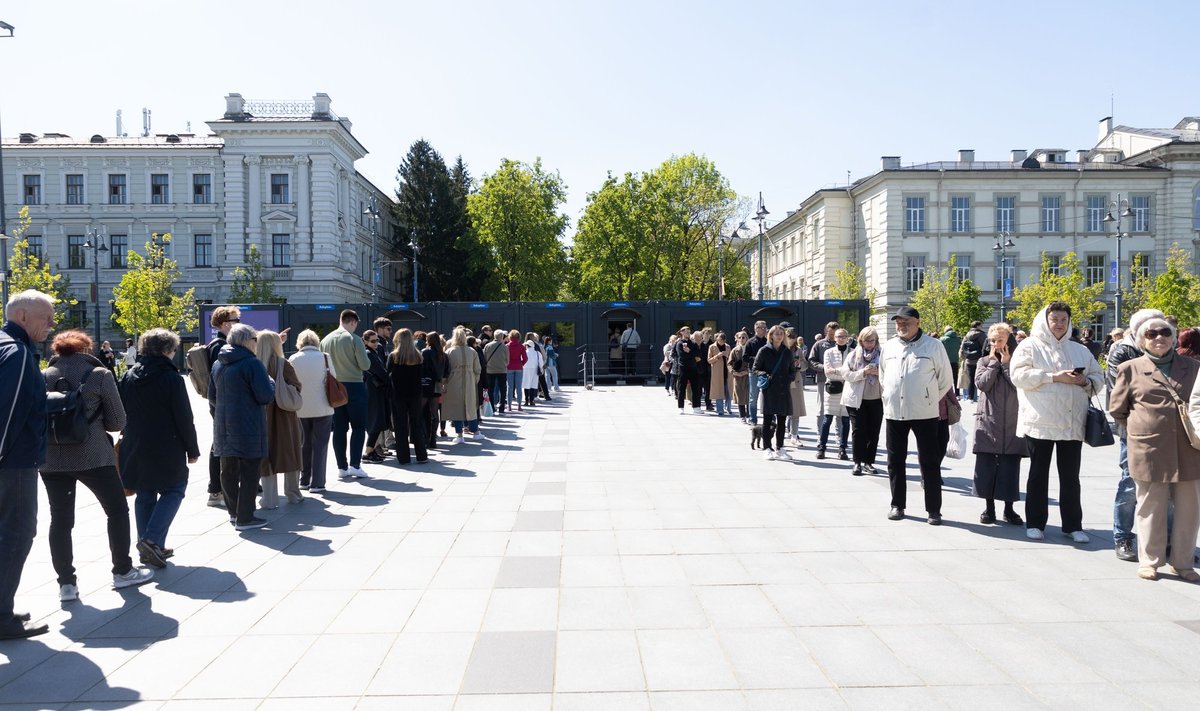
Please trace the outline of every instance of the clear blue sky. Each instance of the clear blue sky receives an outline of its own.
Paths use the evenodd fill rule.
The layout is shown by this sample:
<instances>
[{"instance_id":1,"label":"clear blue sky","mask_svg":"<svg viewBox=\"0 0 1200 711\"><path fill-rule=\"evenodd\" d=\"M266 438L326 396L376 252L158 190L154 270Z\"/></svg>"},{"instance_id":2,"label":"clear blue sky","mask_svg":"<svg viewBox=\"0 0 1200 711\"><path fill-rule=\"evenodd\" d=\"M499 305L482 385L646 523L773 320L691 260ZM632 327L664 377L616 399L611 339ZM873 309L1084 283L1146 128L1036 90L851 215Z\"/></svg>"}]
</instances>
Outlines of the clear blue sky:
<instances>
[{"instance_id":1,"label":"clear blue sky","mask_svg":"<svg viewBox=\"0 0 1200 711\"><path fill-rule=\"evenodd\" d=\"M1004 160L1011 148L1091 148L1114 95L1116 122L1140 126L1172 126L1181 116L1200 114L1195 48L1200 4L1096 2L789 2L540 2L473 0L450 2L177 1L45 0L3 5L0 19L16 26L16 38L0 40L0 61L5 77L0 106L4 134L57 131L79 136L114 133L114 111L122 108L130 135L140 131L142 106L152 108L155 132L204 131L203 121L220 117L229 91L254 99L300 99L325 91L371 153L358 168L382 189L394 191L396 167L415 138L426 137L449 161L461 153L476 178L493 171L503 157L530 161L539 156L567 182L572 231L587 198L607 174L650 169L671 155L694 151L709 156L741 195L755 197L761 189L774 221L818 188L873 173L881 155L900 155L905 163L952 159L959 148L974 148L980 160Z\"/></svg>"}]
</instances>

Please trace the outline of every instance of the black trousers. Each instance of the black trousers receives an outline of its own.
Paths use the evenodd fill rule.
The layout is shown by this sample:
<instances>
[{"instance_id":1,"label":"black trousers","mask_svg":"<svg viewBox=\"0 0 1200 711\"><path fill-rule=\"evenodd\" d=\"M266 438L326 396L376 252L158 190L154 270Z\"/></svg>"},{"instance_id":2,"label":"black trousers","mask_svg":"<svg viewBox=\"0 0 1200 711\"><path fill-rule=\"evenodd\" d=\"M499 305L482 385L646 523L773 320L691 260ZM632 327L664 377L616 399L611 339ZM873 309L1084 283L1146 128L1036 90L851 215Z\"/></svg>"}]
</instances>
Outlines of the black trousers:
<instances>
[{"instance_id":1,"label":"black trousers","mask_svg":"<svg viewBox=\"0 0 1200 711\"><path fill-rule=\"evenodd\" d=\"M857 464L873 464L877 457L879 438L883 420L883 407L881 399L863 401L858 408L847 408L853 423L853 461Z\"/></svg>"},{"instance_id":2,"label":"black trousers","mask_svg":"<svg viewBox=\"0 0 1200 711\"><path fill-rule=\"evenodd\" d=\"M107 518L107 533L114 574L125 574L131 570L129 509L122 484L115 467L109 466L87 470L67 472L42 472L41 476L45 486L50 509L49 541L52 563L60 585L77 583L73 563L73 551L72 530L74 525L77 484L83 484L95 495Z\"/></svg>"},{"instance_id":3,"label":"black trousers","mask_svg":"<svg viewBox=\"0 0 1200 711\"><path fill-rule=\"evenodd\" d=\"M427 445L427 436L425 432L426 419L423 412L423 398L393 399L393 430L395 434L397 459L402 465L410 462L409 442L414 447L418 462L428 459Z\"/></svg>"},{"instance_id":4,"label":"black trousers","mask_svg":"<svg viewBox=\"0 0 1200 711\"><path fill-rule=\"evenodd\" d=\"M220 470L221 472L220 461L220 457L214 454L210 448L209 467L209 480L207 492L210 494L222 493Z\"/></svg>"},{"instance_id":5,"label":"black trousers","mask_svg":"<svg viewBox=\"0 0 1200 711\"><path fill-rule=\"evenodd\" d=\"M951 361L952 373L952 388L956 396L961 395L958 385L960 366L959 362L955 361Z\"/></svg>"},{"instance_id":6,"label":"black trousers","mask_svg":"<svg viewBox=\"0 0 1200 711\"><path fill-rule=\"evenodd\" d=\"M677 404L678 408L683 409L685 397L688 385L691 385L691 403L693 408L699 408L701 395L700 374L696 371L682 370L676 380L676 386Z\"/></svg>"},{"instance_id":7,"label":"black trousers","mask_svg":"<svg viewBox=\"0 0 1200 711\"><path fill-rule=\"evenodd\" d=\"M254 516L261 458L221 457L221 479L228 512L236 523L248 523Z\"/></svg>"},{"instance_id":8,"label":"black trousers","mask_svg":"<svg viewBox=\"0 0 1200 711\"><path fill-rule=\"evenodd\" d=\"M786 430L786 415L778 414L764 414L763 425L763 446L771 450L771 439L774 434L775 442L774 449L777 451L782 449Z\"/></svg>"},{"instance_id":9,"label":"black trousers","mask_svg":"<svg viewBox=\"0 0 1200 711\"><path fill-rule=\"evenodd\" d=\"M1082 511L1080 489L1081 441L1044 440L1027 437L1030 456L1030 464L1026 497L1026 528L1046 529L1048 517L1048 485L1051 458L1057 448L1057 468L1060 488L1059 505L1063 532L1067 534L1082 530Z\"/></svg>"},{"instance_id":10,"label":"black trousers","mask_svg":"<svg viewBox=\"0 0 1200 711\"><path fill-rule=\"evenodd\" d=\"M941 477L938 463L940 459L938 452L938 418L917 420L886 420L886 441L889 479L891 492L891 506L906 509L907 483L905 470L908 452L908 441L910 432L915 436L926 510L929 515L940 515L942 500Z\"/></svg>"},{"instance_id":11,"label":"black trousers","mask_svg":"<svg viewBox=\"0 0 1200 711\"><path fill-rule=\"evenodd\" d=\"M966 366L968 374L968 382L967 395L972 401L976 401L978 394L975 382L975 378L977 370L978 361L968 361Z\"/></svg>"},{"instance_id":12,"label":"black trousers","mask_svg":"<svg viewBox=\"0 0 1200 711\"><path fill-rule=\"evenodd\" d=\"M440 404L438 401L438 394L431 397L424 398L423 411L423 415L425 419L427 428L425 432L427 447L436 449L437 434L440 423Z\"/></svg>"}]
</instances>

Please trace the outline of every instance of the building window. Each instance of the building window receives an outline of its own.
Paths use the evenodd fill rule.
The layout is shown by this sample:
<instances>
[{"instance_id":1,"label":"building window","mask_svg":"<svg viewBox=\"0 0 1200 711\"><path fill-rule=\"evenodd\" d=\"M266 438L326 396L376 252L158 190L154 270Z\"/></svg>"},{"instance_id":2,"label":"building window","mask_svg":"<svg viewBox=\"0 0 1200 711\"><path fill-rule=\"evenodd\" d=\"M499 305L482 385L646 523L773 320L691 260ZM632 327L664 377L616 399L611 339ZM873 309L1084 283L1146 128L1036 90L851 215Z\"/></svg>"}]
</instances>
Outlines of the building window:
<instances>
[{"instance_id":1,"label":"building window","mask_svg":"<svg viewBox=\"0 0 1200 711\"><path fill-rule=\"evenodd\" d=\"M272 234L272 265L275 267L291 267L290 241L290 234Z\"/></svg>"},{"instance_id":2,"label":"building window","mask_svg":"<svg viewBox=\"0 0 1200 711\"><path fill-rule=\"evenodd\" d=\"M1086 285L1090 286L1100 283L1104 283L1107 270L1107 255L1103 254L1092 254L1086 256L1085 281Z\"/></svg>"},{"instance_id":3,"label":"building window","mask_svg":"<svg viewBox=\"0 0 1200 711\"><path fill-rule=\"evenodd\" d=\"M1200 184L1194 189L1193 198L1193 229L1200 231Z\"/></svg>"},{"instance_id":4,"label":"building window","mask_svg":"<svg viewBox=\"0 0 1200 711\"><path fill-rule=\"evenodd\" d=\"M126 175L122 174L110 174L108 177L108 203L114 205L122 205L127 203L127 184Z\"/></svg>"},{"instance_id":5,"label":"building window","mask_svg":"<svg viewBox=\"0 0 1200 711\"><path fill-rule=\"evenodd\" d=\"M194 266L199 267L213 267L213 246L211 234L196 234L194 238Z\"/></svg>"},{"instance_id":6,"label":"building window","mask_svg":"<svg viewBox=\"0 0 1200 711\"><path fill-rule=\"evenodd\" d=\"M1087 195L1086 218L1086 232L1103 232L1105 228L1103 220L1106 215L1106 209L1108 200L1107 196L1101 195Z\"/></svg>"},{"instance_id":7,"label":"building window","mask_svg":"<svg viewBox=\"0 0 1200 711\"><path fill-rule=\"evenodd\" d=\"M42 203L41 180L41 175L23 175L23 205L38 205Z\"/></svg>"},{"instance_id":8,"label":"building window","mask_svg":"<svg viewBox=\"0 0 1200 711\"><path fill-rule=\"evenodd\" d=\"M167 174L151 174L151 204L167 204L169 201L169 179Z\"/></svg>"},{"instance_id":9,"label":"building window","mask_svg":"<svg viewBox=\"0 0 1200 711\"><path fill-rule=\"evenodd\" d=\"M996 196L996 212L995 217L996 231L1011 234L1014 230L1016 222L1016 196Z\"/></svg>"},{"instance_id":10,"label":"building window","mask_svg":"<svg viewBox=\"0 0 1200 711\"><path fill-rule=\"evenodd\" d=\"M193 204L212 204L211 181L212 177L211 174L195 174L193 177Z\"/></svg>"},{"instance_id":11,"label":"building window","mask_svg":"<svg viewBox=\"0 0 1200 711\"><path fill-rule=\"evenodd\" d=\"M905 232L925 232L925 197L907 197L905 200Z\"/></svg>"},{"instance_id":12,"label":"building window","mask_svg":"<svg viewBox=\"0 0 1200 711\"><path fill-rule=\"evenodd\" d=\"M1048 273L1057 276L1061 276L1061 268L1062 256L1060 255L1055 254L1051 255L1046 255L1046 259L1048 264Z\"/></svg>"},{"instance_id":13,"label":"building window","mask_svg":"<svg viewBox=\"0 0 1200 711\"><path fill-rule=\"evenodd\" d=\"M969 196L951 196L950 217L951 231L958 233L970 232L971 228L971 200Z\"/></svg>"},{"instance_id":14,"label":"building window","mask_svg":"<svg viewBox=\"0 0 1200 711\"><path fill-rule=\"evenodd\" d=\"M1104 313L1102 312L1091 317L1091 322L1087 326L1090 330L1092 340L1103 341L1106 334L1104 323Z\"/></svg>"},{"instance_id":15,"label":"building window","mask_svg":"<svg viewBox=\"0 0 1200 711\"><path fill-rule=\"evenodd\" d=\"M285 204L289 203L289 190L288 179L290 177L286 174L271 174L270 178L271 182L271 204Z\"/></svg>"},{"instance_id":16,"label":"building window","mask_svg":"<svg viewBox=\"0 0 1200 711\"><path fill-rule=\"evenodd\" d=\"M959 281L971 281L971 275L972 255L968 254L954 254L956 277Z\"/></svg>"},{"instance_id":17,"label":"building window","mask_svg":"<svg viewBox=\"0 0 1200 711\"><path fill-rule=\"evenodd\" d=\"M1141 252L1132 254L1131 265L1131 270L1133 270L1135 278L1141 277L1148 278L1151 276L1151 257L1150 253Z\"/></svg>"},{"instance_id":18,"label":"building window","mask_svg":"<svg viewBox=\"0 0 1200 711\"><path fill-rule=\"evenodd\" d=\"M36 258L41 262L44 258L44 237L40 235L27 235L28 248L27 251L28 256Z\"/></svg>"},{"instance_id":19,"label":"building window","mask_svg":"<svg viewBox=\"0 0 1200 711\"><path fill-rule=\"evenodd\" d=\"M66 204L71 205L80 205L84 204L84 176L81 174L68 174L65 176L66 184Z\"/></svg>"},{"instance_id":20,"label":"building window","mask_svg":"<svg viewBox=\"0 0 1200 711\"><path fill-rule=\"evenodd\" d=\"M1056 233L1061 231L1061 211L1062 197L1057 195L1052 196L1043 196L1041 210L1041 231L1045 233Z\"/></svg>"},{"instance_id":21,"label":"building window","mask_svg":"<svg viewBox=\"0 0 1200 711\"><path fill-rule=\"evenodd\" d=\"M1014 254L1010 253L1004 256L996 254L996 279L995 288L998 292L1003 291L1011 296L1011 291L1017 284L1017 268L1018 256ZM1005 288L1005 280L1008 280L1008 289Z\"/></svg>"},{"instance_id":22,"label":"building window","mask_svg":"<svg viewBox=\"0 0 1200 711\"><path fill-rule=\"evenodd\" d=\"M905 262L906 269L905 274L905 289L909 292L914 292L921 288L924 281L926 262L926 255L905 255Z\"/></svg>"},{"instance_id":23,"label":"building window","mask_svg":"<svg viewBox=\"0 0 1200 711\"><path fill-rule=\"evenodd\" d=\"M127 235L111 235L110 240L110 264L111 268L126 268L128 263L127 261L128 253L128 239Z\"/></svg>"},{"instance_id":24,"label":"building window","mask_svg":"<svg viewBox=\"0 0 1200 711\"><path fill-rule=\"evenodd\" d=\"M68 235L68 268L73 269L82 269L86 267L84 246L86 239L84 235Z\"/></svg>"},{"instance_id":25,"label":"building window","mask_svg":"<svg viewBox=\"0 0 1200 711\"><path fill-rule=\"evenodd\" d=\"M1146 232L1150 231L1150 208L1151 198L1147 195L1132 196L1130 202L1130 209L1133 215L1131 229L1135 232Z\"/></svg>"}]
</instances>

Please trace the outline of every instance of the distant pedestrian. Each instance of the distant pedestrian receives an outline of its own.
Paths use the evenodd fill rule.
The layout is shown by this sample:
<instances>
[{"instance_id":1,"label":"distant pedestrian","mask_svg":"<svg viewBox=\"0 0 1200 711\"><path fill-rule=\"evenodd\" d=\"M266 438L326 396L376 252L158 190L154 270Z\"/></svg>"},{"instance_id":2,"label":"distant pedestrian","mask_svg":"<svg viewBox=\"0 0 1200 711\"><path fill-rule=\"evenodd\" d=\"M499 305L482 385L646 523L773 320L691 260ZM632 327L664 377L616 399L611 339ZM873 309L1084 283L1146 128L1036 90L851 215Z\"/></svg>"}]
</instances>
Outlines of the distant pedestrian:
<instances>
[{"instance_id":1,"label":"distant pedestrian","mask_svg":"<svg viewBox=\"0 0 1200 711\"><path fill-rule=\"evenodd\" d=\"M497 330L493 339L483 348L483 352L489 395L495 414L504 414L507 400L507 377L510 354L507 344L509 334L502 330Z\"/></svg>"},{"instance_id":2,"label":"distant pedestrian","mask_svg":"<svg viewBox=\"0 0 1200 711\"><path fill-rule=\"evenodd\" d=\"M522 388L523 369L529 357L521 340L521 333L515 329L511 329L508 335L507 347L509 352L507 371L507 387L506 398L510 414L514 407L520 412L523 408L522 404L524 399Z\"/></svg>"},{"instance_id":3,"label":"distant pedestrian","mask_svg":"<svg viewBox=\"0 0 1200 711\"><path fill-rule=\"evenodd\" d=\"M951 365L953 385L955 397L961 396L959 385L960 357L960 350L963 342L963 338L955 332L952 326L948 325L944 327L944 332L940 339L945 348Z\"/></svg>"},{"instance_id":4,"label":"distant pedestrian","mask_svg":"<svg viewBox=\"0 0 1200 711\"><path fill-rule=\"evenodd\" d=\"M115 374L116 364L116 355L111 346L108 340L104 340L101 345L98 352L99 358L106 368Z\"/></svg>"}]
</instances>

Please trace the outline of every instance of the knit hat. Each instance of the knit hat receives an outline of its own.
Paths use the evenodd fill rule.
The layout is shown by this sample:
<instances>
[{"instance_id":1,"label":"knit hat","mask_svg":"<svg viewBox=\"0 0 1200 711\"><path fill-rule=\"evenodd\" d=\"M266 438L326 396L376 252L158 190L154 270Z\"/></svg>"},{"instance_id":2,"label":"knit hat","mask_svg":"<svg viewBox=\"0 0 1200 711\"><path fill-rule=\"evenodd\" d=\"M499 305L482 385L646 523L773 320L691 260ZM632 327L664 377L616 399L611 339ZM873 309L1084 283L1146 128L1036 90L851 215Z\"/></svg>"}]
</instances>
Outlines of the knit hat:
<instances>
[{"instance_id":1,"label":"knit hat","mask_svg":"<svg viewBox=\"0 0 1200 711\"><path fill-rule=\"evenodd\" d=\"M1165 315L1161 310L1155 309L1141 309L1133 314L1130 319L1129 328L1126 333L1132 334L1136 342L1140 342L1141 335L1139 332L1141 327L1148 319L1155 318L1164 319Z\"/></svg>"},{"instance_id":2,"label":"knit hat","mask_svg":"<svg viewBox=\"0 0 1200 711\"><path fill-rule=\"evenodd\" d=\"M1143 320L1139 323L1135 333L1135 342L1140 349L1146 331L1151 329L1152 327L1161 328L1165 327L1171 331L1172 348L1175 346L1176 332L1175 328L1163 317L1151 317Z\"/></svg>"}]
</instances>

